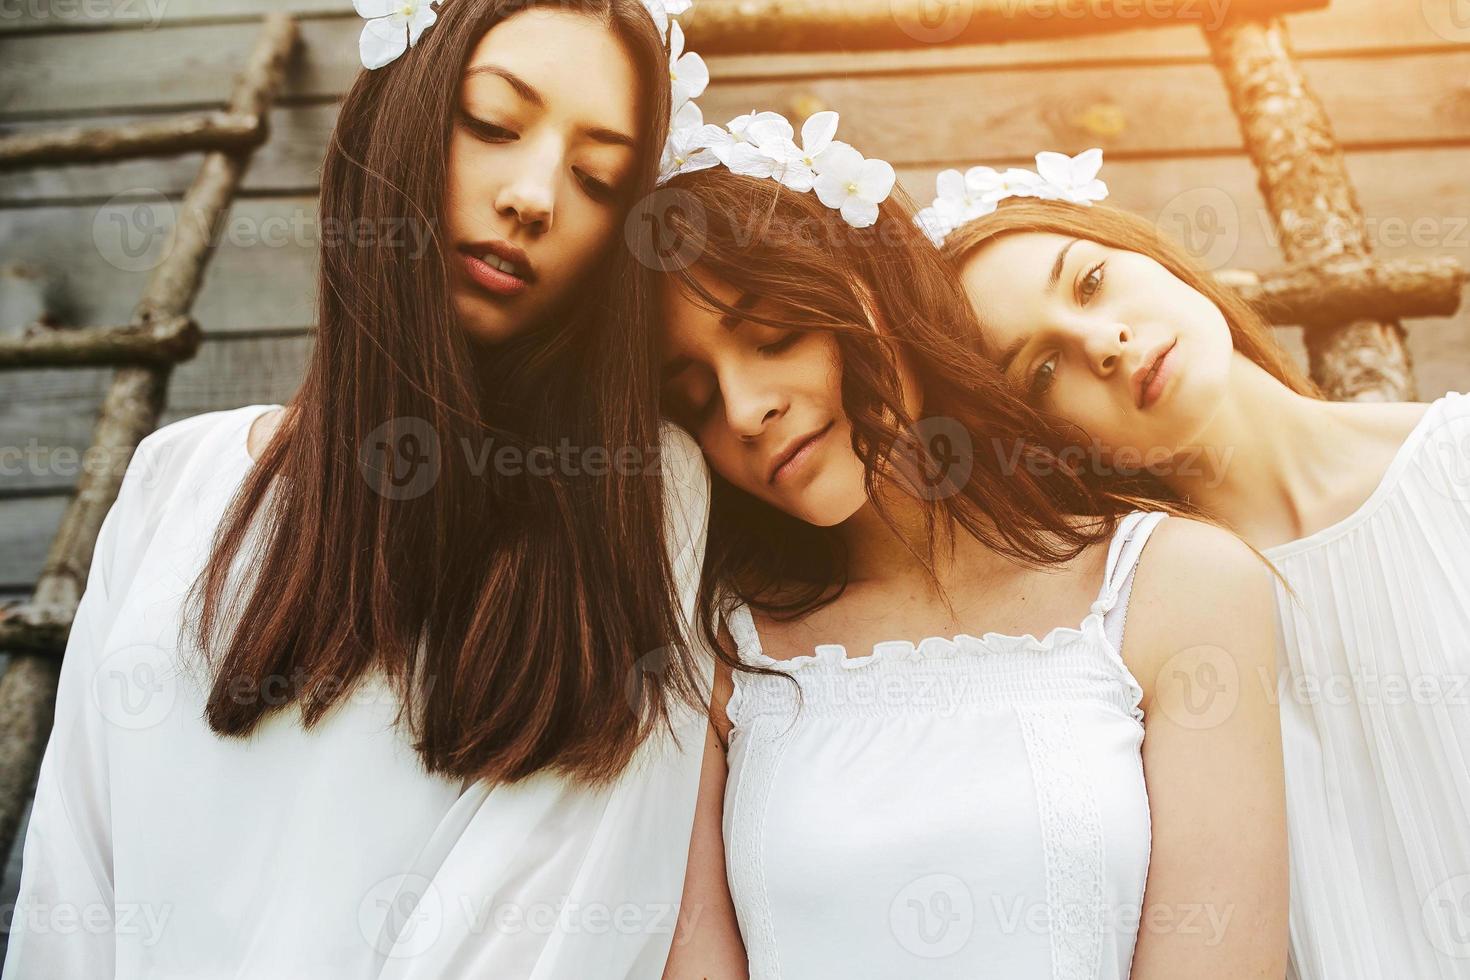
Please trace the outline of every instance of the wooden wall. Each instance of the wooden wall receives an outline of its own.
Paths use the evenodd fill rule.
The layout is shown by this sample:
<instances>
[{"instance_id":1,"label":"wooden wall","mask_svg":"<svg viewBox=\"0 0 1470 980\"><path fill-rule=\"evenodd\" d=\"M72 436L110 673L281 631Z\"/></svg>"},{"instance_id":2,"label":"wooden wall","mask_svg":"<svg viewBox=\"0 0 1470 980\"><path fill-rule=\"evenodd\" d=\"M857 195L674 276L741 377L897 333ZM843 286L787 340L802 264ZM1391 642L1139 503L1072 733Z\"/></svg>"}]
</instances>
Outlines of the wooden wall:
<instances>
[{"instance_id":1,"label":"wooden wall","mask_svg":"<svg viewBox=\"0 0 1470 980\"><path fill-rule=\"evenodd\" d=\"M843 112L845 139L895 164L907 189L927 201L938 169L975 163L1027 163L1036 150L1105 147L1113 201L1155 219L1213 266L1264 269L1279 263L1270 225L1219 81L1194 27L1168 27L1063 41L854 55L744 56L710 59L715 83L703 100L707 118L720 121L759 105L801 116L826 107ZM215 409L288 399L301 377L313 315L316 186L320 157L340 96L357 69L358 19L344 0L13 0L0 7L0 129L17 132L63 124L101 124L219 104L257 34L255 15L278 7L300 12L304 44L272 121L273 133L248 175L194 310L208 338L198 357L175 371L166 421ZM1454 18L1455 0L1333 0L1331 8L1289 20L1297 51L1334 121L1381 254L1454 254L1470 265L1470 20ZM123 226L141 243L170 220L171 209L197 169L197 156L93 168L65 167L0 176L0 329L13 329L40 304L69 324L124 323L146 277L146 260L119 248ZM0 451L85 447L108 372L48 370L0 375ZM0 477L0 593L20 593L33 581L76 471L62 459L35 468L9 458ZM1470 388L1469 310L1452 319L1408 323L1422 398ZM1282 330L1282 339L1300 351L1296 330Z\"/></svg>"}]
</instances>

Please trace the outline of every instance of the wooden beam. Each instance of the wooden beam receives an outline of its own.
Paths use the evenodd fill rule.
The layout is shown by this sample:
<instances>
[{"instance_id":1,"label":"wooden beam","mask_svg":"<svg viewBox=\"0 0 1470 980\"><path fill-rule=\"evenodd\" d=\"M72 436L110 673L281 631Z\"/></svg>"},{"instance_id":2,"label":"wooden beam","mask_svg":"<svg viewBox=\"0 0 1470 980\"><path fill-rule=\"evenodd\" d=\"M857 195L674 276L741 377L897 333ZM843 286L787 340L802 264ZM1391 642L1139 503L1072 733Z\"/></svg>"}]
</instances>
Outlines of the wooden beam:
<instances>
[{"instance_id":1,"label":"wooden beam","mask_svg":"<svg viewBox=\"0 0 1470 980\"><path fill-rule=\"evenodd\" d=\"M1286 30L1279 20L1254 20L1232 13L1225 27L1207 38L1238 118L1246 147L1257 169L1261 193L1280 233L1282 247L1288 262L1322 264L1337 258L1367 259L1372 251L1362 210L1347 172L1344 157L1325 111L1293 59ZM1402 326L1394 319L1368 319L1348 313L1349 318L1335 324L1316 324L1305 334L1311 377L1334 400L1411 400L1416 396L1413 373Z\"/></svg>"},{"instance_id":2,"label":"wooden beam","mask_svg":"<svg viewBox=\"0 0 1470 980\"><path fill-rule=\"evenodd\" d=\"M134 315L137 325L187 316L211 253L210 231L229 208L251 154L213 151L206 156L198 176L184 198L165 258L153 271ZM0 801L0 854L10 852L24 806L42 757L53 714L58 673L55 658L32 653L16 653L0 681ZM85 585L101 524L116 498L126 467L84 468L51 546L26 615L53 623L72 622ZM119 368L101 408L92 443L103 448L107 459L128 461L142 439L156 428L165 400L172 363ZM230 113L264 118L273 98L282 86L287 61L298 39L295 23L283 14L267 15L261 36L227 106Z\"/></svg>"},{"instance_id":3,"label":"wooden beam","mask_svg":"<svg viewBox=\"0 0 1470 980\"><path fill-rule=\"evenodd\" d=\"M0 340L0 370L41 367L69 367L128 364L170 364L193 357L201 342L200 330L195 322L186 315L151 319L142 325L80 328L57 328L33 326L24 336L13 340Z\"/></svg>"},{"instance_id":4,"label":"wooden beam","mask_svg":"<svg viewBox=\"0 0 1470 980\"><path fill-rule=\"evenodd\" d=\"M1428 258L1379 261L1363 258L1348 258L1321 265L1300 265L1265 274L1226 270L1216 274L1217 280L1234 289L1274 325L1302 325L1310 329L1357 319L1389 319L1452 316L1459 308L1468 273L1452 255Z\"/></svg>"},{"instance_id":5,"label":"wooden beam","mask_svg":"<svg viewBox=\"0 0 1470 980\"><path fill-rule=\"evenodd\" d=\"M100 163L147 156L163 156L215 150L241 151L259 145L267 136L264 116L209 112L133 123L112 127L78 127L61 130L21 134L0 138L0 172L36 167L83 163Z\"/></svg>"},{"instance_id":6,"label":"wooden beam","mask_svg":"<svg viewBox=\"0 0 1470 980\"><path fill-rule=\"evenodd\" d=\"M725 54L921 48L936 44L970 44L1045 39L1184 24L1209 29L1217 28L1227 9L1234 15L1266 17L1326 7L1328 0L1080 0L878 0L703 0L679 18L689 37L689 47L705 55Z\"/></svg>"}]
</instances>

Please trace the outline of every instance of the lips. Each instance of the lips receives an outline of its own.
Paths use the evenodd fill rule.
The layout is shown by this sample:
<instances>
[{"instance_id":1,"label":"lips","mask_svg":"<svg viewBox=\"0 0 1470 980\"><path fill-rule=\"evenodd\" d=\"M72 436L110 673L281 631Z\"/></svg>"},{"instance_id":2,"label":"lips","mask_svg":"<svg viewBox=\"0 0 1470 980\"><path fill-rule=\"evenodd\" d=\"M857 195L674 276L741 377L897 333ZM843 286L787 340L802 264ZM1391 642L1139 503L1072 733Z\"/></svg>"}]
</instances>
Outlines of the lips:
<instances>
[{"instance_id":1,"label":"lips","mask_svg":"<svg viewBox=\"0 0 1470 980\"><path fill-rule=\"evenodd\" d=\"M811 449L823 438L835 423L830 422L820 429L798 438L786 446L774 459L767 480L768 484L773 484L788 475L801 465L810 454Z\"/></svg>"},{"instance_id":2,"label":"lips","mask_svg":"<svg viewBox=\"0 0 1470 980\"><path fill-rule=\"evenodd\" d=\"M458 245L463 265L469 278L491 293L501 296L513 296L523 291L537 278L526 252L515 246L499 240Z\"/></svg>"},{"instance_id":3,"label":"lips","mask_svg":"<svg viewBox=\"0 0 1470 980\"><path fill-rule=\"evenodd\" d=\"M1143 410L1151 400L1150 389L1167 357L1177 343L1177 337L1175 339L1160 345L1144 358L1130 380L1132 392L1136 407Z\"/></svg>"}]
</instances>

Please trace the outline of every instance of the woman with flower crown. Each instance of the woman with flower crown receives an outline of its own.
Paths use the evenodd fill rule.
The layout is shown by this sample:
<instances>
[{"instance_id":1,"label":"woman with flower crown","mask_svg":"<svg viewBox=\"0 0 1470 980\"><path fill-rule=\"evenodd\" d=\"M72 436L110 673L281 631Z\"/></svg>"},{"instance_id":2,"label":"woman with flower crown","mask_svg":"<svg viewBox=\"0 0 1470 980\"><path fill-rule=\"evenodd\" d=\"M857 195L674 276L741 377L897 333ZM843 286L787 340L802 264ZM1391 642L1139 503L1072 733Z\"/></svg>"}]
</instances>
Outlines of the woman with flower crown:
<instances>
[{"instance_id":1,"label":"woman with flower crown","mask_svg":"<svg viewBox=\"0 0 1470 980\"><path fill-rule=\"evenodd\" d=\"M680 46L676 0L444 0L358 0L364 69L344 99L323 165L319 328L305 383L289 406L254 405L171 423L141 441L102 529L61 669L54 726L36 788L5 967L6 978L337 977L652 978L664 967L680 897L705 731L710 657L685 630L702 557L708 476L688 437L659 421L652 343L643 327L647 272L621 244L629 207L653 186L671 111L667 31ZM674 94L696 94L706 77L696 55L674 61Z\"/></svg>"},{"instance_id":2,"label":"woman with flower crown","mask_svg":"<svg viewBox=\"0 0 1470 980\"><path fill-rule=\"evenodd\" d=\"M1269 569L1235 536L1172 508L1089 487L1069 470L1060 438L1015 394L978 344L978 327L958 278L920 233L887 165L836 139L837 115L819 112L797 134L782 116L756 112L729 123L676 132L668 189L683 199L668 211L671 236L701 243L665 277L660 326L665 412L696 438L712 472L712 505L700 598L701 630L720 656L711 718L721 741L707 750L685 892L686 914L665 977L1046 978L1282 977L1286 955L1286 839L1277 712L1265 690L1215 675L1228 665L1246 678L1271 669L1273 608Z\"/></svg>"},{"instance_id":3,"label":"woman with flower crown","mask_svg":"<svg viewBox=\"0 0 1470 980\"><path fill-rule=\"evenodd\" d=\"M1134 493L1160 507L1183 499L1240 533L1278 568L1279 669L1251 681L1279 691L1290 835L1292 976L1306 980L1470 977L1470 822L1470 451L1470 395L1451 392L1432 403L1336 403L1324 400L1277 345L1259 316L1139 217L1102 205L1101 150L1073 157L1038 155L1039 172L974 169L942 175L939 198L923 214L924 225L962 274L993 357L1033 408L1065 423L1095 486Z\"/></svg>"}]
</instances>

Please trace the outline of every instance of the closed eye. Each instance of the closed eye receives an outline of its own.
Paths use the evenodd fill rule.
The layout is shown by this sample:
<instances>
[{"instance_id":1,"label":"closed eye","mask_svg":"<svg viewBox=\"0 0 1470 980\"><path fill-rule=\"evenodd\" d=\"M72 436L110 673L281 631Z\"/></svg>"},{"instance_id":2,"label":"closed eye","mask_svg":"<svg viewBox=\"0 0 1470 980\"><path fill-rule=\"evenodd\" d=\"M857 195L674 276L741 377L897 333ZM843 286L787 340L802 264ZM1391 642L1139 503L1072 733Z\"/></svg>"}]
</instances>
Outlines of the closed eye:
<instances>
[{"instance_id":1,"label":"closed eye","mask_svg":"<svg viewBox=\"0 0 1470 980\"><path fill-rule=\"evenodd\" d=\"M761 354L778 354L788 349L796 343L802 335L802 331L792 330L779 340L757 348Z\"/></svg>"},{"instance_id":2,"label":"closed eye","mask_svg":"<svg viewBox=\"0 0 1470 980\"><path fill-rule=\"evenodd\" d=\"M497 124L482 120L461 111L460 116L462 124L471 132L479 138L487 142L496 143L510 142L518 138L518 134L511 130Z\"/></svg>"}]
</instances>

